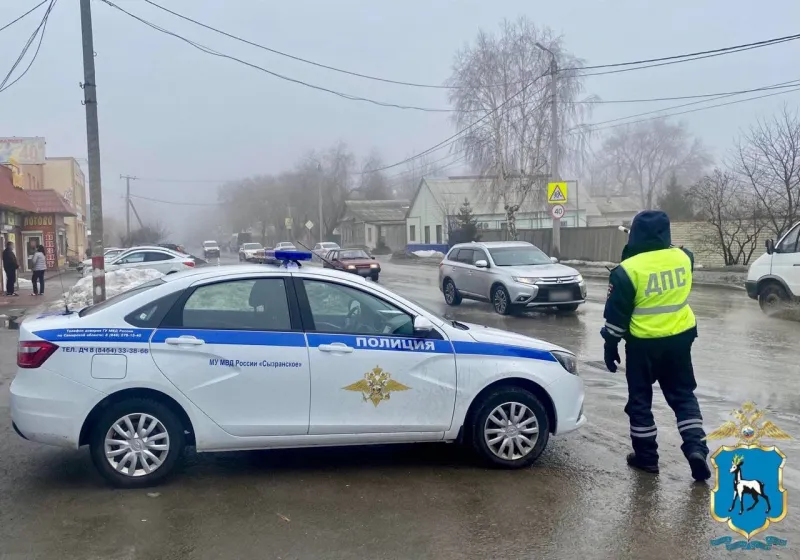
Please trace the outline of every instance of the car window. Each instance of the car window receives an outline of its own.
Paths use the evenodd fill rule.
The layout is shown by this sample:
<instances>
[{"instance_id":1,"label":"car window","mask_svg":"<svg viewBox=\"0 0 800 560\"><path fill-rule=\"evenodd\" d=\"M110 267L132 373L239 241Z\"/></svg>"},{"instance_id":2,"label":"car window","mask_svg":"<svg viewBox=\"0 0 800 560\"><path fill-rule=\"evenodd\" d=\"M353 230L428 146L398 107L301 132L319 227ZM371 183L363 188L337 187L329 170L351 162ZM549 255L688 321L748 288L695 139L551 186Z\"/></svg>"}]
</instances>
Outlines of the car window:
<instances>
[{"instance_id":1,"label":"car window","mask_svg":"<svg viewBox=\"0 0 800 560\"><path fill-rule=\"evenodd\" d=\"M473 257L472 264L473 264L480 260L484 260L488 261L486 254L483 250L479 249L474 249L473 252Z\"/></svg>"},{"instance_id":2,"label":"car window","mask_svg":"<svg viewBox=\"0 0 800 560\"><path fill-rule=\"evenodd\" d=\"M189 297L184 305L181 316L181 325L185 328L235 330L260 330L291 331L291 322L284 280L280 278L250 279L217 283L198 287Z\"/></svg>"},{"instance_id":3,"label":"car window","mask_svg":"<svg viewBox=\"0 0 800 560\"><path fill-rule=\"evenodd\" d=\"M547 255L535 246L517 246L515 247L507 247L490 249L489 251L496 266L519 266L536 265L553 264Z\"/></svg>"},{"instance_id":4,"label":"car window","mask_svg":"<svg viewBox=\"0 0 800 560\"><path fill-rule=\"evenodd\" d=\"M85 308L78 313L81 318L93 314L117 303L124 301L133 296L146 291L154 287L164 284L164 280L159 278L142 284L126 291L109 298L104 301Z\"/></svg>"},{"instance_id":5,"label":"car window","mask_svg":"<svg viewBox=\"0 0 800 560\"><path fill-rule=\"evenodd\" d=\"M473 255L474 251L471 249L460 249L457 255L456 260L459 262L467 264L473 264Z\"/></svg>"},{"instance_id":6,"label":"car window","mask_svg":"<svg viewBox=\"0 0 800 560\"><path fill-rule=\"evenodd\" d=\"M778 248L778 251L782 253L792 253L800 251L800 247L798 243L798 239L800 236L800 225L798 225L780 241Z\"/></svg>"},{"instance_id":7,"label":"car window","mask_svg":"<svg viewBox=\"0 0 800 560\"><path fill-rule=\"evenodd\" d=\"M313 280L303 280L310 310L314 325L312 330L319 332L376 335L374 334L414 336L413 317L396 307L375 296L357 289L333 283Z\"/></svg>"},{"instance_id":8,"label":"car window","mask_svg":"<svg viewBox=\"0 0 800 560\"><path fill-rule=\"evenodd\" d=\"M126 264L139 263L144 262L145 256L145 252L136 252L128 255L120 259L116 264Z\"/></svg>"},{"instance_id":9,"label":"car window","mask_svg":"<svg viewBox=\"0 0 800 560\"><path fill-rule=\"evenodd\" d=\"M340 250L339 253L339 259L366 259L370 258L365 251L361 250Z\"/></svg>"},{"instance_id":10,"label":"car window","mask_svg":"<svg viewBox=\"0 0 800 560\"><path fill-rule=\"evenodd\" d=\"M152 251L145 253L145 262L153 262L170 260L174 258L173 256L166 253Z\"/></svg>"},{"instance_id":11,"label":"car window","mask_svg":"<svg viewBox=\"0 0 800 560\"><path fill-rule=\"evenodd\" d=\"M183 292L179 290L161 298L149 302L138 309L130 313L125 317L125 321L134 326L142 328L157 328L166 315L181 296Z\"/></svg>"}]
</instances>

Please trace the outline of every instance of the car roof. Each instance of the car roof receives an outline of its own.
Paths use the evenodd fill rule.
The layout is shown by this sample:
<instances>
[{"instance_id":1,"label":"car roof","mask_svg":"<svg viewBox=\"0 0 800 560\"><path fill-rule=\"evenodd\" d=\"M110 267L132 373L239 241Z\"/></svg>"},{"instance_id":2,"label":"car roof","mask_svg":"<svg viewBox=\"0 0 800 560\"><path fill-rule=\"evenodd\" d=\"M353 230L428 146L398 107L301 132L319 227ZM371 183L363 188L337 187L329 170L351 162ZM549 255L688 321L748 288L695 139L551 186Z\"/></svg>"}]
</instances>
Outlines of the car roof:
<instances>
[{"instance_id":1,"label":"car roof","mask_svg":"<svg viewBox=\"0 0 800 560\"><path fill-rule=\"evenodd\" d=\"M205 244L212 243L216 244L217 242L214 240L207 240L203 242Z\"/></svg>"},{"instance_id":2,"label":"car roof","mask_svg":"<svg viewBox=\"0 0 800 560\"><path fill-rule=\"evenodd\" d=\"M463 243L454 245L452 249L461 248L485 248L487 249L509 247L528 247L533 246L531 243L523 241L493 241L491 242L475 242Z\"/></svg>"},{"instance_id":3,"label":"car roof","mask_svg":"<svg viewBox=\"0 0 800 560\"><path fill-rule=\"evenodd\" d=\"M217 266L203 267L186 270L167 275L161 278L167 283L189 277L193 277L198 280L221 278L250 274L297 272L301 272L314 276L345 279L351 281L355 279L367 281L359 276L341 271L312 266L304 266L299 269L286 269L281 266L273 265L249 265L234 264Z\"/></svg>"},{"instance_id":4,"label":"car roof","mask_svg":"<svg viewBox=\"0 0 800 560\"><path fill-rule=\"evenodd\" d=\"M151 250L164 252L172 254L177 257L186 256L174 250L167 247L159 246L136 246L124 250L124 252L143 251L143 250L147 251Z\"/></svg>"}]
</instances>

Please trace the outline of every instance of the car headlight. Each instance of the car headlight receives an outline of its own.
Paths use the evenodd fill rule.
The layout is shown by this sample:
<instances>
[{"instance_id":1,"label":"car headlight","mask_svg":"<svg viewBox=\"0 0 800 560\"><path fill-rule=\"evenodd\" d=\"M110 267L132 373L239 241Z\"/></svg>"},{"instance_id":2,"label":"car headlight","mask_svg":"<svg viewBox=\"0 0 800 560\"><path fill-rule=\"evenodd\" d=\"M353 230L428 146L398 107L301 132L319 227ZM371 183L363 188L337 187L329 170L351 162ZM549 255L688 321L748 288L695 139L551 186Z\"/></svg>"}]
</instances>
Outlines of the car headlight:
<instances>
[{"instance_id":1,"label":"car headlight","mask_svg":"<svg viewBox=\"0 0 800 560\"><path fill-rule=\"evenodd\" d=\"M379 265L374 263L370 265L370 268L375 269L379 267Z\"/></svg>"},{"instance_id":2,"label":"car headlight","mask_svg":"<svg viewBox=\"0 0 800 560\"><path fill-rule=\"evenodd\" d=\"M578 363L577 359L575 355L568 352L560 351L551 351L551 355L560 363L565 370L574 375L578 375Z\"/></svg>"},{"instance_id":3,"label":"car headlight","mask_svg":"<svg viewBox=\"0 0 800 560\"><path fill-rule=\"evenodd\" d=\"M351 270L355 270L356 268L356 266L354 265L349 265L348 264L347 269Z\"/></svg>"},{"instance_id":4,"label":"car headlight","mask_svg":"<svg viewBox=\"0 0 800 560\"><path fill-rule=\"evenodd\" d=\"M585 281L581 274L578 274L576 277L577 282L581 284L585 283Z\"/></svg>"},{"instance_id":5,"label":"car headlight","mask_svg":"<svg viewBox=\"0 0 800 560\"><path fill-rule=\"evenodd\" d=\"M541 279L537 277L513 277L514 281L525 284L533 285L540 281Z\"/></svg>"}]
</instances>

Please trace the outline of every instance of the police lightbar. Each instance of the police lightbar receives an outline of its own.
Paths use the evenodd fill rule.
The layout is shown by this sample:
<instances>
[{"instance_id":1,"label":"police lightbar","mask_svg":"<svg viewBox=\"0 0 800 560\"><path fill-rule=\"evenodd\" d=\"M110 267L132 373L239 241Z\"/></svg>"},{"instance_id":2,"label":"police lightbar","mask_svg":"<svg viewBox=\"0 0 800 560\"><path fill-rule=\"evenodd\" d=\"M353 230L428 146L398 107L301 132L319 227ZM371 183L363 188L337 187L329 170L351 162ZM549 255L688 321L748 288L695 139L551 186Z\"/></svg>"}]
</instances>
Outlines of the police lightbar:
<instances>
[{"instance_id":1,"label":"police lightbar","mask_svg":"<svg viewBox=\"0 0 800 560\"><path fill-rule=\"evenodd\" d=\"M300 261L311 261L314 255L310 252L294 250L280 250L274 252L274 256L275 260L280 261L287 269L291 262L300 266Z\"/></svg>"}]
</instances>

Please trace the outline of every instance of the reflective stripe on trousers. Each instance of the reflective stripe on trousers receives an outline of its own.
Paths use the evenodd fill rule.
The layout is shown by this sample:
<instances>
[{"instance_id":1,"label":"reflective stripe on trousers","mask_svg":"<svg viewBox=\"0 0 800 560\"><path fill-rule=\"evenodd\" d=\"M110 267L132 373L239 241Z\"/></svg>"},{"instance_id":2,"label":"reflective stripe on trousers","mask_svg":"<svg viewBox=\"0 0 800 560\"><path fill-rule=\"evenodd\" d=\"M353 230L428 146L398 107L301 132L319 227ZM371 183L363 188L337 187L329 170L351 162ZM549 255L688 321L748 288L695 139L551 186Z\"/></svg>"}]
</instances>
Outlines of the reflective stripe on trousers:
<instances>
[{"instance_id":1,"label":"reflective stripe on trousers","mask_svg":"<svg viewBox=\"0 0 800 560\"><path fill-rule=\"evenodd\" d=\"M655 437L657 434L657 427L654 423L652 426L644 427L630 426L630 433L631 437L640 438L644 438Z\"/></svg>"},{"instance_id":2,"label":"reflective stripe on trousers","mask_svg":"<svg viewBox=\"0 0 800 560\"><path fill-rule=\"evenodd\" d=\"M703 420L700 418L693 419L688 419L677 423L678 431L682 434L686 431L693 429L703 429Z\"/></svg>"}]
</instances>

